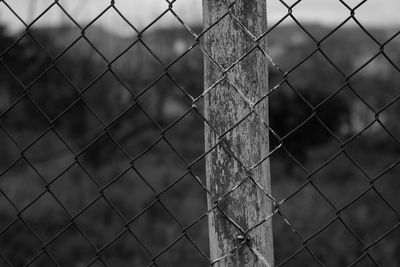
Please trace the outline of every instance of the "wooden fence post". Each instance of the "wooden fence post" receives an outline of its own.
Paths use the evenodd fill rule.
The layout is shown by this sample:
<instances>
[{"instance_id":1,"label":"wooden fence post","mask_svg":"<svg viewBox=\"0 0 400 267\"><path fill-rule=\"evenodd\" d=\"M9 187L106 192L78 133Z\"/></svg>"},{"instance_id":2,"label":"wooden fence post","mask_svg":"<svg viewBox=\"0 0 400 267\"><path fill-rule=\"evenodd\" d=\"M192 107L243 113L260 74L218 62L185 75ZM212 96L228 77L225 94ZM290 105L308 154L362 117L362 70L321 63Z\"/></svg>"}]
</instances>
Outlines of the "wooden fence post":
<instances>
[{"instance_id":1,"label":"wooden fence post","mask_svg":"<svg viewBox=\"0 0 400 267\"><path fill-rule=\"evenodd\" d=\"M267 191L271 193L269 158L249 173L245 171L269 154L269 139L268 130L261 125L259 118L253 114L236 126L222 139L220 135L233 126L251 112L251 105L268 92L268 82L267 59L258 49L256 49L226 73L227 78L207 92L204 100L205 116L210 125L205 125L205 135L206 151L210 150L217 143L223 141L224 145L219 145L206 156L206 166L207 186L215 198L208 197L208 206L213 208L217 202L218 206L208 216L211 261L215 261L214 266L273 266L273 244L271 218L251 231L244 237L242 233L267 218L271 213L272 201L249 179L249 175ZM239 0L235 1L203 0L203 11L204 29L218 21L228 10L226 2L236 2L229 10L233 16L227 15L213 26L204 36L204 47L207 52L205 56L205 90L207 90L225 74L209 57L210 56L225 69L239 59L256 45L247 30L257 37L266 30L266 0ZM266 99L255 107L257 114L268 123L268 104ZM226 196L221 197L244 180L246 181ZM266 42L265 38L258 43L266 51ZM248 245L239 246L244 239Z\"/></svg>"}]
</instances>

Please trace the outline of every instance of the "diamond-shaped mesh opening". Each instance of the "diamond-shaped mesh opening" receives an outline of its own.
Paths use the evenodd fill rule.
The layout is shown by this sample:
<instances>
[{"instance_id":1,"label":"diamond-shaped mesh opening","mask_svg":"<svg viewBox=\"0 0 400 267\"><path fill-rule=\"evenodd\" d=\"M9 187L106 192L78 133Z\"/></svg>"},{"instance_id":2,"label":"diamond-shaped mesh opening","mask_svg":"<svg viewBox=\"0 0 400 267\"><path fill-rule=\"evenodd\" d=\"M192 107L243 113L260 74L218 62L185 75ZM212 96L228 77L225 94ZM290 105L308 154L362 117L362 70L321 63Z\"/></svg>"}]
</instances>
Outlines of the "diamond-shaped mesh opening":
<instances>
[{"instance_id":1,"label":"diamond-shaped mesh opening","mask_svg":"<svg viewBox=\"0 0 400 267\"><path fill-rule=\"evenodd\" d=\"M122 111L109 125L107 132L112 136L114 143L119 144L128 155L133 159L139 156L148 149L158 140L159 140L161 131L159 126L149 113L149 108L137 102L133 102Z\"/></svg>"},{"instance_id":2,"label":"diamond-shaped mesh opening","mask_svg":"<svg viewBox=\"0 0 400 267\"><path fill-rule=\"evenodd\" d=\"M379 56L373 58L369 63L353 76L352 81L353 89L364 99L371 105L371 107L377 110L382 109L386 104L391 102L396 98L398 94L395 89L398 85L399 73L387 58L382 54L377 55ZM379 95L376 94L379 92L368 92L366 88L370 87L369 86L373 87L380 88ZM369 81L368 86L366 83L367 79Z\"/></svg>"},{"instance_id":3,"label":"diamond-shaped mesh opening","mask_svg":"<svg viewBox=\"0 0 400 267\"><path fill-rule=\"evenodd\" d=\"M75 90L65 79L58 71L52 68L35 83L30 89L28 96L49 119L53 119L62 112L74 102L78 96L78 94ZM57 90L54 90L53 83L57 83L61 88Z\"/></svg>"},{"instance_id":4,"label":"diamond-shaped mesh opening","mask_svg":"<svg viewBox=\"0 0 400 267\"><path fill-rule=\"evenodd\" d=\"M350 160L354 160L345 154L341 154L333 160L327 167L321 170L313 176L316 185L332 202L336 207L340 207L348 203L359 194L362 193L369 183L368 177L364 170L356 168L356 164ZM317 166L320 166L326 159L320 161L317 159L313 159ZM339 182L342 186L340 187L336 186ZM321 153L320 151L315 153Z\"/></svg>"},{"instance_id":5,"label":"diamond-shaped mesh opening","mask_svg":"<svg viewBox=\"0 0 400 267\"><path fill-rule=\"evenodd\" d=\"M181 234L181 228L177 221L172 217L167 209L163 205L157 202L147 208L143 212L145 213L138 214L139 217L135 216L135 220L129 224L132 229L137 229L136 231L138 239L142 240L143 244L148 247L149 251L155 255L163 250L177 239ZM146 223L149 220L156 222L151 224Z\"/></svg>"},{"instance_id":6,"label":"diamond-shaped mesh opening","mask_svg":"<svg viewBox=\"0 0 400 267\"><path fill-rule=\"evenodd\" d=\"M171 185L173 182L184 174L187 168L186 164L178 154L174 150L165 140L162 139L150 147L146 149L145 153L135 160L135 167L141 174L157 191L161 190L165 187ZM174 166L174 168L170 168L170 166ZM157 165L157 168L152 167Z\"/></svg>"},{"instance_id":7,"label":"diamond-shaped mesh opening","mask_svg":"<svg viewBox=\"0 0 400 267\"><path fill-rule=\"evenodd\" d=\"M37 79L42 76L51 65L51 58L45 51L37 41L34 36L28 32L23 35L15 41L13 42L12 46L7 49L3 51L2 67L7 69L7 73L5 77L12 77L13 81L24 86L30 86ZM22 66L14 63L19 60L21 65L25 60L30 62L34 65L28 65L28 68L22 68Z\"/></svg>"},{"instance_id":8,"label":"diamond-shaped mesh opening","mask_svg":"<svg viewBox=\"0 0 400 267\"><path fill-rule=\"evenodd\" d=\"M67 48L63 50L57 48L58 53L57 56L57 65L74 84L81 90L83 90L92 85L97 78L102 76L102 75L106 70L107 63L100 53L92 48L95 47L85 39L81 32L79 35L77 38L71 38L72 40ZM90 63L91 68L87 69L85 65L81 65L79 60L75 57L82 57L88 65ZM71 65L78 69L79 71L74 71L71 69ZM58 38L63 38L62 35Z\"/></svg>"},{"instance_id":9,"label":"diamond-shaped mesh opening","mask_svg":"<svg viewBox=\"0 0 400 267\"><path fill-rule=\"evenodd\" d=\"M74 220L84 234L86 236L91 240L96 247L100 248L104 246L114 239L125 227L125 221L120 216L117 210L108 202L107 198L100 196L98 196L76 214ZM93 219L97 219L99 223L94 227L90 226Z\"/></svg>"},{"instance_id":10,"label":"diamond-shaped mesh opening","mask_svg":"<svg viewBox=\"0 0 400 267\"><path fill-rule=\"evenodd\" d=\"M0 183L3 192L17 209L20 210L24 208L41 195L44 190L43 185L44 185L43 181L39 175L25 160L21 159L11 166L6 172L2 174L2 179Z\"/></svg>"},{"instance_id":11,"label":"diamond-shaped mesh opening","mask_svg":"<svg viewBox=\"0 0 400 267\"><path fill-rule=\"evenodd\" d=\"M51 23L58 24L56 19L57 17L61 20L58 21L68 21L67 17L63 14L58 6L55 1L47 0L44 1L40 1L40 3L28 3L27 6L19 4L16 5L17 8L24 8L24 13L15 13L21 15L21 19L25 20L25 23L31 25L30 29L39 28L45 26L50 22Z\"/></svg>"},{"instance_id":12,"label":"diamond-shaped mesh opening","mask_svg":"<svg viewBox=\"0 0 400 267\"><path fill-rule=\"evenodd\" d=\"M82 96L82 100L90 111L90 115L94 115L100 121L107 125L111 123L123 110L122 106L125 107L129 104L128 100L131 97L129 91L122 86L115 78L111 73L107 72L98 79L96 81ZM121 108L104 108L114 103L118 104ZM123 99L127 97L127 100Z\"/></svg>"},{"instance_id":13,"label":"diamond-shaped mesh opening","mask_svg":"<svg viewBox=\"0 0 400 267\"><path fill-rule=\"evenodd\" d=\"M107 30L108 29L112 29L114 24L120 27L129 27L125 20L119 15L114 8L109 9L98 19L85 30L85 40L95 48L97 53L101 54L104 59L108 61L112 61L123 52L126 47L131 43L132 39L122 36L118 35Z\"/></svg>"},{"instance_id":14,"label":"diamond-shaped mesh opening","mask_svg":"<svg viewBox=\"0 0 400 267\"><path fill-rule=\"evenodd\" d=\"M203 69L203 65L202 60L203 56L200 44L194 44L196 43L189 38L193 37L191 35L186 38L179 38L174 45L179 52L179 57L176 58L177 61L172 64L168 70L174 82L178 84L185 92L187 94L193 97L197 97L201 94L203 90L202 77ZM189 45L191 48L189 51Z\"/></svg>"},{"instance_id":15,"label":"diamond-shaped mesh opening","mask_svg":"<svg viewBox=\"0 0 400 267\"><path fill-rule=\"evenodd\" d=\"M30 31L31 33L37 41L52 57L57 57L61 53L70 48L73 43L81 37L81 31L78 26L71 23L67 23L69 20L68 16L65 13L59 12L56 14L63 17L61 18L66 21L66 24L63 24L57 27L36 27ZM48 42L50 38L53 42ZM53 17L55 16L53 13Z\"/></svg>"},{"instance_id":16,"label":"diamond-shaped mesh opening","mask_svg":"<svg viewBox=\"0 0 400 267\"><path fill-rule=\"evenodd\" d=\"M119 172L126 169L130 166L128 157L124 150L121 150L119 144L115 142L111 136L106 133L101 135L93 141L80 152L81 155L79 156L82 161L82 166L87 167L87 171L92 177L96 177L100 184L104 185L113 179L114 173ZM110 172L110 165L114 166ZM112 153L113 157L109 157Z\"/></svg>"},{"instance_id":17,"label":"diamond-shaped mesh opening","mask_svg":"<svg viewBox=\"0 0 400 267\"><path fill-rule=\"evenodd\" d=\"M193 177L189 173L180 179L174 186L168 188L168 190L163 193L160 199L171 212L176 215L177 219L185 226L190 224L205 213L207 209L206 204L206 195L202 189L201 185L195 182ZM185 190L189 190L192 192L190 195L186 195L182 196L182 194Z\"/></svg>"},{"instance_id":18,"label":"diamond-shaped mesh opening","mask_svg":"<svg viewBox=\"0 0 400 267\"><path fill-rule=\"evenodd\" d=\"M367 33L354 22L350 20L345 25L334 31L333 31L322 40L322 48L333 63L334 63L339 67L341 71L349 75L354 73L376 54L379 52L379 44L374 41ZM347 49L352 60L347 59L344 54L341 53L332 47L337 46L337 43L342 41L344 42L342 45L343 49ZM356 45L361 44L363 45Z\"/></svg>"},{"instance_id":19,"label":"diamond-shaped mesh opening","mask_svg":"<svg viewBox=\"0 0 400 267\"><path fill-rule=\"evenodd\" d=\"M180 22L176 20L171 12L168 12L162 17L152 25L153 31L146 31L143 35L142 40L155 55L164 63L168 65L174 61L177 57L182 55L194 42L195 38ZM165 44L162 46L156 45L159 40L161 40ZM166 29L164 25L168 23L169 27Z\"/></svg>"},{"instance_id":20,"label":"diamond-shaped mesh opening","mask_svg":"<svg viewBox=\"0 0 400 267\"><path fill-rule=\"evenodd\" d=\"M63 229L62 233L54 240L46 247L46 252L51 255L56 262L61 262L72 265L86 264L91 260L91 254L96 254L96 248L86 236L80 231L79 226L71 225L67 226L67 223L63 226L68 228ZM42 260L46 258L42 256L36 259L35 259L32 265L38 265L43 264Z\"/></svg>"},{"instance_id":21,"label":"diamond-shaped mesh opening","mask_svg":"<svg viewBox=\"0 0 400 267\"><path fill-rule=\"evenodd\" d=\"M155 120L162 126L170 128L172 124L176 122L177 120L187 116L188 111L190 111L192 104L189 97L186 92L181 92L185 90L170 77L164 76L146 92L140 96L139 101L143 107L151 116Z\"/></svg>"},{"instance_id":22,"label":"diamond-shaped mesh opening","mask_svg":"<svg viewBox=\"0 0 400 267\"><path fill-rule=\"evenodd\" d=\"M370 190L345 209L341 215L345 221L349 224L365 243L369 244L380 237L394 225L398 222L399 216L385 202L386 200L378 193L373 190ZM385 214L385 219L383 220L381 214Z\"/></svg>"},{"instance_id":23,"label":"diamond-shaped mesh opening","mask_svg":"<svg viewBox=\"0 0 400 267\"><path fill-rule=\"evenodd\" d=\"M98 1L98 3L93 6L93 1L88 1L88 3L82 4L75 1L72 1L70 5L66 0L62 0L60 6L70 8L65 11L72 12L71 15L74 19L79 19L79 16L83 16L81 17L80 22L85 28L91 25L106 13L112 8L109 1Z\"/></svg>"},{"instance_id":24,"label":"diamond-shaped mesh opening","mask_svg":"<svg viewBox=\"0 0 400 267\"><path fill-rule=\"evenodd\" d=\"M57 135L55 131L49 131L44 134L35 142L25 149L24 153L24 157L27 164L38 172L43 179L47 181L51 181L55 177L61 173L70 165L73 160L73 154L69 152L65 142L59 135ZM51 150L47 150L46 153L41 153L37 152L46 150L49 143L50 143L54 146ZM51 164L52 168L48 168Z\"/></svg>"},{"instance_id":25,"label":"diamond-shaped mesh opening","mask_svg":"<svg viewBox=\"0 0 400 267\"><path fill-rule=\"evenodd\" d=\"M122 173L114 174L115 176L113 180L109 184L105 190L105 194L108 200L114 204L123 215L127 218L133 218L143 210L154 198L156 194L151 187L140 173L133 170L129 170ZM127 199L123 196L126 194L131 196Z\"/></svg>"},{"instance_id":26,"label":"diamond-shaped mesh opening","mask_svg":"<svg viewBox=\"0 0 400 267\"><path fill-rule=\"evenodd\" d=\"M80 97L69 106L56 117L54 127L53 125L54 132L57 136L57 138L65 145L59 149L55 146L56 149L52 149L46 154L50 154L53 152L61 157L65 156L66 152L71 152L70 155L75 155L72 153L78 153L88 145L96 138L103 133L104 126L100 120L97 114L95 114L92 108L90 108Z\"/></svg>"},{"instance_id":27,"label":"diamond-shaped mesh opening","mask_svg":"<svg viewBox=\"0 0 400 267\"><path fill-rule=\"evenodd\" d=\"M338 220L336 220L308 242L309 247L322 262L325 266L334 266L342 264L349 265L355 258L356 260L358 254L362 252L362 245L345 226ZM321 239L325 240L329 237L330 238L329 242L322 244L318 242L320 238ZM346 244L345 247L340 244Z\"/></svg>"},{"instance_id":28,"label":"diamond-shaped mesh opening","mask_svg":"<svg viewBox=\"0 0 400 267\"><path fill-rule=\"evenodd\" d=\"M296 89L303 89L303 91L311 91L311 97L318 98L318 93L322 95L328 95L334 93L344 82L343 76L335 67L334 63L330 62L325 54L321 50L315 51L315 50L310 53L305 53L304 57L301 60L307 59L300 65L297 64L289 66L290 74L286 77L292 87ZM313 75L307 76L304 77L304 73L313 73ZM318 104L315 101L314 104Z\"/></svg>"},{"instance_id":29,"label":"diamond-shaped mesh opening","mask_svg":"<svg viewBox=\"0 0 400 267\"><path fill-rule=\"evenodd\" d=\"M49 191L44 194L31 205L24 211L22 216L25 221L29 222L30 227L35 234L42 240L46 242L50 240L60 232L68 223L68 216L65 212L63 208L62 204L58 203L56 198L52 194L52 190L50 187ZM43 216L44 213L47 216Z\"/></svg>"},{"instance_id":30,"label":"diamond-shaped mesh opening","mask_svg":"<svg viewBox=\"0 0 400 267\"><path fill-rule=\"evenodd\" d=\"M71 214L75 214L87 206L92 200L96 198L99 190L97 183L98 181L88 175L86 171L76 164L64 172L63 171L61 176L57 177L57 179L53 182L51 186L51 190L55 196L64 208ZM79 184L78 188L75 186Z\"/></svg>"},{"instance_id":31,"label":"diamond-shaped mesh opening","mask_svg":"<svg viewBox=\"0 0 400 267\"><path fill-rule=\"evenodd\" d=\"M275 27L270 29L270 31L268 34L268 41L269 43L268 48L268 52L273 58L276 63L282 68L288 70L292 68L294 64L298 64L301 60L310 54L315 50L315 46L314 41L305 31L296 25L279 24ZM276 69L272 68L270 71L274 71Z\"/></svg>"},{"instance_id":32,"label":"diamond-shaped mesh opening","mask_svg":"<svg viewBox=\"0 0 400 267\"><path fill-rule=\"evenodd\" d=\"M281 207L282 211L287 219L296 230L303 236L308 236L316 231L331 219L334 215L334 210L329 204L311 185L307 185L305 188L298 192L291 198ZM307 219L311 216L306 214L308 212L313 212L313 220ZM304 205L306 203L309 203L306 208ZM311 205L311 209L307 208Z\"/></svg>"},{"instance_id":33,"label":"diamond-shaped mesh opening","mask_svg":"<svg viewBox=\"0 0 400 267\"><path fill-rule=\"evenodd\" d=\"M389 147L395 150L397 146L398 148L398 143L384 131L382 131L382 127L377 123L375 121L369 128L364 131L363 136L355 139L346 145L346 148L358 166L364 170L370 177L374 177L382 174L382 172L386 172L388 168L398 160L398 157L392 153L385 153L385 147ZM379 153L375 148L381 143L386 144L382 147L383 153ZM368 152L368 154L358 148L363 145ZM377 161L376 162L375 158L379 155L381 160ZM377 136L376 141L375 139L371 140L371 136Z\"/></svg>"},{"instance_id":34,"label":"diamond-shaped mesh opening","mask_svg":"<svg viewBox=\"0 0 400 267\"><path fill-rule=\"evenodd\" d=\"M2 115L1 119L3 128L12 136L14 140L20 147L24 148L34 142L40 134L47 131L48 125L47 127L48 120L42 112L37 107L28 97L23 97L17 101L12 104ZM27 134L28 131L31 134Z\"/></svg>"},{"instance_id":35,"label":"diamond-shaped mesh opening","mask_svg":"<svg viewBox=\"0 0 400 267\"><path fill-rule=\"evenodd\" d=\"M204 141L203 137L204 133L204 122L197 112L192 110L184 117L179 118L179 121L175 121L171 128L168 129L165 135L167 139L176 149L183 157L188 163L192 163L195 160L202 156L204 148ZM187 135L187 129L195 129L191 135ZM197 171L201 173L205 171L197 168Z\"/></svg>"},{"instance_id":36,"label":"diamond-shaped mesh opening","mask_svg":"<svg viewBox=\"0 0 400 267\"><path fill-rule=\"evenodd\" d=\"M132 8L132 10L126 10L130 5L124 2L116 2L115 6L127 19L131 23L140 31L146 30L150 28L153 29L153 23L156 21L166 13L168 12L168 2L164 1L156 1L156 3L151 3L147 1L143 0L139 0L134 4L142 8ZM149 17L144 15L149 14Z\"/></svg>"},{"instance_id":37,"label":"diamond-shaped mesh opening","mask_svg":"<svg viewBox=\"0 0 400 267\"><path fill-rule=\"evenodd\" d=\"M21 220L17 220L10 226L3 230L0 239L2 250L2 254L5 260L14 265L23 265L27 263L30 258L34 257L37 252L37 248L41 247L42 243L34 233L30 230L29 225L26 221Z\"/></svg>"},{"instance_id":38,"label":"diamond-shaped mesh opening","mask_svg":"<svg viewBox=\"0 0 400 267\"><path fill-rule=\"evenodd\" d=\"M106 266L111 266L124 264L128 259L128 262L141 266L145 266L151 259L151 254L142 244L140 240L139 241L135 239L131 232L123 230L125 231L116 239L102 248L100 253L94 258L93 258L85 264L92 263L92 264L96 261L101 262Z\"/></svg>"}]
</instances>

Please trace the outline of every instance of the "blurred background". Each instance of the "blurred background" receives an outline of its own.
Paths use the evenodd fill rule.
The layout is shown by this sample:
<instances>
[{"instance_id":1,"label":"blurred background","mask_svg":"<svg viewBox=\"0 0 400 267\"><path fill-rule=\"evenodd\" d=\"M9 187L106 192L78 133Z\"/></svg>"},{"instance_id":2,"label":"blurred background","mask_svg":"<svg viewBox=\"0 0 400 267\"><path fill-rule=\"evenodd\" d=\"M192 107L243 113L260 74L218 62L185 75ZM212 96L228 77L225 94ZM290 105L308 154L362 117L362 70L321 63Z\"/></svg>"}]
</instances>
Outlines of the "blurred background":
<instances>
[{"instance_id":1,"label":"blurred background","mask_svg":"<svg viewBox=\"0 0 400 267\"><path fill-rule=\"evenodd\" d=\"M192 104L192 97L197 98L203 92L203 54L194 34L202 32L202 9L200 0L176 0L171 13L167 0L120 0L110 7L110 1L47 0L13 1L1 0L0 7L0 266L88 266L147 266L153 262L157 266L208 266L208 242L204 166L204 122ZM287 136L283 147L271 156L272 194L278 200L287 199L279 208L295 231L279 215L273 218L276 263L286 266L346 266L356 262L360 266L400 266L399 197L400 126L397 120L400 109L400 73L399 2L395 0L354 0L348 1L330 0L270 1L268 5L269 29L267 50L275 64L270 64L270 88L276 89L269 97L271 126L280 137ZM294 6L290 17L285 4ZM271 142L272 149L279 143L274 138ZM312 115L317 104L317 117Z\"/></svg>"}]
</instances>

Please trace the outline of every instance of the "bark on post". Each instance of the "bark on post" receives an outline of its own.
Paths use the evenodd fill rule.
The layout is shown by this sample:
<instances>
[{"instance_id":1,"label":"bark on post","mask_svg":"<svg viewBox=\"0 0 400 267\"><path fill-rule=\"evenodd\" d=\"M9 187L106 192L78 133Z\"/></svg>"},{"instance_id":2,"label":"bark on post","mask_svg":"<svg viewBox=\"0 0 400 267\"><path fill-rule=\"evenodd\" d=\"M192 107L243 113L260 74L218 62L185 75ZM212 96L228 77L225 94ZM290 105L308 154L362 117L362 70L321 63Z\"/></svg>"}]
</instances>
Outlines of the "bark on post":
<instances>
[{"instance_id":1,"label":"bark on post","mask_svg":"<svg viewBox=\"0 0 400 267\"><path fill-rule=\"evenodd\" d=\"M271 219L267 221L248 233L249 243L257 250L257 254L246 246L242 246L231 253L228 252L236 247L243 241L240 237L240 231L234 225L234 221L245 231L271 215L272 202L261 190L257 189L254 183L248 179L230 194L218 201L218 206L221 211L214 209L208 216L211 260L220 259L228 253L228 256L216 262L214 266L273 266L273 248ZM204 99L205 117L218 134L206 124L205 129L206 152L222 139L218 136L233 126L251 111L250 103L255 102L268 91L267 58L256 48L255 50L226 73L230 82L225 80L208 92ZM269 153L269 137L268 132L261 124L258 118L253 114L239 124L225 136L225 144L237 158L229 154L222 146L218 146L209 153L206 158L206 165L207 185L212 194L218 198L237 185L247 177L246 169L258 162ZM244 25L250 32L257 36L266 30L266 0L237 0L230 10L233 15L238 19L239 23L235 22L231 16L226 16L212 27L204 36L204 48L214 60L225 69L254 47L255 43L240 25ZM228 11L226 1L218 0L203 0L203 16L205 29L220 19ZM205 54L205 91L223 76L221 69ZM252 177L269 192L271 191L269 159L251 172ZM268 123L268 104L266 99L254 109ZM208 202L209 207L213 207L216 201L209 197ZM260 41L260 46L266 51L266 40ZM237 159L241 161L246 168L242 168ZM246 103L245 98L251 101ZM230 217L231 221L224 216Z\"/></svg>"}]
</instances>

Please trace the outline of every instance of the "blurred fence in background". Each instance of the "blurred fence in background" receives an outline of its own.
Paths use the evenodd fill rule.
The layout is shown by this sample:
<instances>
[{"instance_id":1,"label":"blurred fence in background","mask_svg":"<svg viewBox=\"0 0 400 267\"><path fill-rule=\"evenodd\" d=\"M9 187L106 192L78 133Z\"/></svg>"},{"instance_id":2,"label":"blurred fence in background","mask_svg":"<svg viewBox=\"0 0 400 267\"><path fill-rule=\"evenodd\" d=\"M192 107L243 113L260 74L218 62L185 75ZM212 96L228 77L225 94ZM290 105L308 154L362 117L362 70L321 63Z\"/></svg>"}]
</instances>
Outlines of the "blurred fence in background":
<instances>
[{"instance_id":1,"label":"blurred fence in background","mask_svg":"<svg viewBox=\"0 0 400 267\"><path fill-rule=\"evenodd\" d=\"M146 26L138 28L118 5L118 1L111 1L94 17L84 23L77 21L62 1L48 1L48 6L27 21L15 10L14 1L0 0L0 14L8 11L25 30L12 34L0 26L0 266L193 266L217 265L232 261L244 249L250 253L246 260L267 264L259 248L246 237L254 229L273 222L275 266L396 266L400 265L399 200L400 127L396 120L400 111L399 27L371 28L357 21L357 12L373 0L366 0L351 4L341 0L335 2L349 13L339 25L319 25L302 22L296 18L296 9L307 0L267 1L284 8L285 14L260 32L253 32L251 22L235 13L246 1L219 1L218 8L223 11L206 27L188 25L173 8L179 1L162 1L165 11L153 17ZM257 225L248 225L232 215L226 199L248 187L273 208ZM226 164L242 170L244 174L236 185L215 195L206 183L205 159L216 150L223 152ZM212 125L203 110L205 99L221 87L234 89L232 103L248 111L243 117L234 118L222 125ZM228 139L231 133L246 124L250 120L256 131L269 136L269 153L260 156L258 162L248 162L239 146ZM216 259L209 256L207 216L218 211L235 232L227 238L237 243ZM232 53L223 58L216 57L205 42L221 24L235 31L247 44L239 50L228 46ZM239 72L255 57L268 62L269 89L261 95L248 95L257 83L245 76L232 81L232 72ZM111 13L132 30L128 37L100 27L102 18ZM272 193L248 173L270 160ZM218 78L203 89L203 57L211 64ZM34 27L48 14L57 10L65 24ZM208 150L204 150L204 124L211 130L218 141ZM261 114L269 101L269 122ZM175 22L166 28L162 23L166 17ZM207 198L214 204L207 208Z\"/></svg>"}]
</instances>

